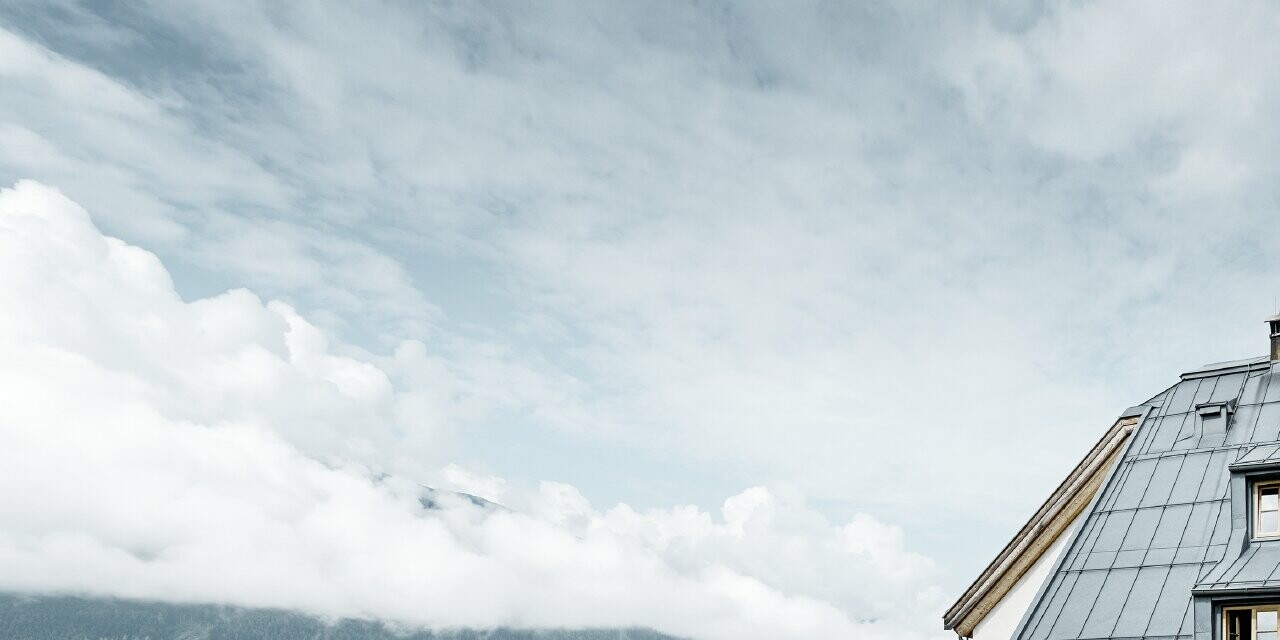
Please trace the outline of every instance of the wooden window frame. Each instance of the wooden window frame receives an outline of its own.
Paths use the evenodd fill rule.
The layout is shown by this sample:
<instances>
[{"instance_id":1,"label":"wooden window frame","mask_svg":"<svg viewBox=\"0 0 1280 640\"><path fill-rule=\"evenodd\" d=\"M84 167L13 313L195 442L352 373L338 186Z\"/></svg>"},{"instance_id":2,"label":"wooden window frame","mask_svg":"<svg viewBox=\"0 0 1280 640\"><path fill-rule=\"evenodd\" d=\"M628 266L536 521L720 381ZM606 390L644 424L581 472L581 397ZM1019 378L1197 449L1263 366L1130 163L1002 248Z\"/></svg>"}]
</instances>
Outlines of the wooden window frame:
<instances>
[{"instance_id":1,"label":"wooden window frame","mask_svg":"<svg viewBox=\"0 0 1280 640\"><path fill-rule=\"evenodd\" d=\"M1251 493L1250 515L1251 521L1251 540L1269 540L1280 539L1280 525L1279 523L1275 532L1261 533L1259 529L1261 517L1261 493L1264 488L1277 488L1277 493L1280 493L1280 480L1254 481ZM1280 523L1280 509L1277 509L1277 521ZM1278 496L1277 501L1280 502L1280 495Z\"/></svg>"},{"instance_id":2,"label":"wooden window frame","mask_svg":"<svg viewBox=\"0 0 1280 640\"><path fill-rule=\"evenodd\" d=\"M1272 611L1277 613L1278 622L1280 622L1280 604L1268 604L1264 605L1223 607L1221 615L1221 640L1229 640L1230 636L1230 629L1228 628L1229 618L1229 613L1235 611L1250 611L1250 638L1247 640L1256 640L1258 632L1257 626L1257 614L1261 611ZM1278 631L1280 631L1280 624L1278 624Z\"/></svg>"}]
</instances>

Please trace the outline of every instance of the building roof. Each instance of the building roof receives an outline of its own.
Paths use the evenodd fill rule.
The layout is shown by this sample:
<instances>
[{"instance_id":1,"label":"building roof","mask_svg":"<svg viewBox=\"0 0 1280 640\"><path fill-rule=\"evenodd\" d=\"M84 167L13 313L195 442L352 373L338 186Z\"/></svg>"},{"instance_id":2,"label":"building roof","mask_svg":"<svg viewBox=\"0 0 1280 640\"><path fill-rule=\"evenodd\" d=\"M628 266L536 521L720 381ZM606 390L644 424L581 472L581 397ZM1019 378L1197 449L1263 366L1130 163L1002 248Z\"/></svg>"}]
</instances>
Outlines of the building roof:
<instances>
[{"instance_id":1,"label":"building roof","mask_svg":"<svg viewBox=\"0 0 1280 640\"><path fill-rule=\"evenodd\" d=\"M1149 407L1055 567L1023 619L1014 640L1147 639L1194 638L1194 600L1195 595L1253 592L1274 587L1280 594L1280 542L1249 543L1245 532L1248 518L1238 499L1245 485L1242 475L1257 470L1280 470L1280 368L1264 357L1208 366L1183 375L1180 382L1146 403Z\"/></svg>"},{"instance_id":2,"label":"building roof","mask_svg":"<svg viewBox=\"0 0 1280 640\"><path fill-rule=\"evenodd\" d=\"M944 626L965 637L970 637L976 627L1062 534L1089 504L1146 407L1134 407L1125 411L1003 549L944 615Z\"/></svg>"}]
</instances>

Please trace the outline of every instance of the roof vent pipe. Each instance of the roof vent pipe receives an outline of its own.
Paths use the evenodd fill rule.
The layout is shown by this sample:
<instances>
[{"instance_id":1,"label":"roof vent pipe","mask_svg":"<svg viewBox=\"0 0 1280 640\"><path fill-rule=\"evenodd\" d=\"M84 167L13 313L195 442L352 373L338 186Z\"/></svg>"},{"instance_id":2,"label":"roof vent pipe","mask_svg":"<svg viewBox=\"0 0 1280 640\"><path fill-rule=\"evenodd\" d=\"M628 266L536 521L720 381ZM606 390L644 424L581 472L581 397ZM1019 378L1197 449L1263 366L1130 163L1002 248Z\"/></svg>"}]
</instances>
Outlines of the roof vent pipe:
<instances>
[{"instance_id":1,"label":"roof vent pipe","mask_svg":"<svg viewBox=\"0 0 1280 640\"><path fill-rule=\"evenodd\" d=\"M1280 314L1267 318L1266 322L1268 323L1270 332L1270 361L1280 361Z\"/></svg>"}]
</instances>

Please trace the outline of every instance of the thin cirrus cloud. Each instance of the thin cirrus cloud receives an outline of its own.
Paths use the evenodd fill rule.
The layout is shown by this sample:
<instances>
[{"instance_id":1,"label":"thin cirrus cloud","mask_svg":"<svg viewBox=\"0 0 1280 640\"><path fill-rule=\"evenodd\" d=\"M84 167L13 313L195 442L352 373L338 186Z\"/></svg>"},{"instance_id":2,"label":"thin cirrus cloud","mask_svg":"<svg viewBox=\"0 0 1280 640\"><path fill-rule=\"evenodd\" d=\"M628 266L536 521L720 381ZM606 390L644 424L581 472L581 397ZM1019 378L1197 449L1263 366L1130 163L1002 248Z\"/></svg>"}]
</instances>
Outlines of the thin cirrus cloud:
<instances>
[{"instance_id":1,"label":"thin cirrus cloud","mask_svg":"<svg viewBox=\"0 0 1280 640\"><path fill-rule=\"evenodd\" d=\"M1266 157L1276 140L1272 6L1245 1L1219 12L1170 3L1000 3L977 11L932 5L731 4L514 6L500 3L264 6L256 3L161 3L97 8L22 2L1 13L0 178L39 178L91 209L105 231L160 254L181 291L206 295L246 285L268 298L285 300L344 356L375 364L395 393L369 382L370 404L315 405L316 427L289 441L308 455L336 455L410 474L461 459L519 484L568 479L597 504L713 504L744 485L793 486L839 522L863 511L904 526L913 547L939 560L949 592L959 590L1122 408L1153 395L1187 367L1261 352L1255 320L1273 310L1275 176ZM285 433L292 406L254 408Z\"/></svg>"}]
</instances>

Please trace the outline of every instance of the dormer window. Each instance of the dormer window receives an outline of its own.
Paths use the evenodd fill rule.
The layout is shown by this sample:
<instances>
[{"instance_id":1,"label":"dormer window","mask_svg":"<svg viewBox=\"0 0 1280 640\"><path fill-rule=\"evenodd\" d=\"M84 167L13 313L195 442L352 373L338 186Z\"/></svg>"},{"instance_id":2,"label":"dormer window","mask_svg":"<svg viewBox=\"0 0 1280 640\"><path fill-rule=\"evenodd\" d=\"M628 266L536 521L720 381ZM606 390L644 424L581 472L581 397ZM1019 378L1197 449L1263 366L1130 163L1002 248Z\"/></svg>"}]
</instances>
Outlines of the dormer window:
<instances>
[{"instance_id":1,"label":"dormer window","mask_svg":"<svg viewBox=\"0 0 1280 640\"><path fill-rule=\"evenodd\" d=\"M1264 606L1229 608L1224 611L1223 621L1225 629L1222 637L1226 640L1277 640L1278 626L1280 622L1280 607L1273 605Z\"/></svg>"},{"instance_id":2,"label":"dormer window","mask_svg":"<svg viewBox=\"0 0 1280 640\"><path fill-rule=\"evenodd\" d=\"M1224 402L1215 402L1203 403L1196 406L1196 411L1202 426L1202 434L1207 435L1216 435L1226 433L1231 417L1235 410L1235 399Z\"/></svg>"},{"instance_id":3,"label":"dormer window","mask_svg":"<svg viewBox=\"0 0 1280 640\"><path fill-rule=\"evenodd\" d=\"M1280 481L1255 482L1253 496L1253 539L1280 538Z\"/></svg>"}]
</instances>

